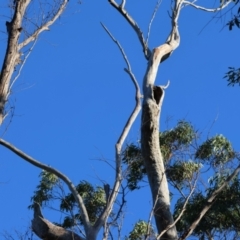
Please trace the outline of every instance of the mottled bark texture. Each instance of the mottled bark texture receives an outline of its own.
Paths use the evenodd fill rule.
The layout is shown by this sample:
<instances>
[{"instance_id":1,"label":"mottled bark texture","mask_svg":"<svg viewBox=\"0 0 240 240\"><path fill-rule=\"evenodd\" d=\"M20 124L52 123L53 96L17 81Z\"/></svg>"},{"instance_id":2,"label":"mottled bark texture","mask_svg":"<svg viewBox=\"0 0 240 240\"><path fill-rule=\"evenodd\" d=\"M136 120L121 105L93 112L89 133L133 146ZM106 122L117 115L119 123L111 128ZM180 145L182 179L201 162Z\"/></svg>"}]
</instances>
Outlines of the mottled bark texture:
<instances>
[{"instance_id":1,"label":"mottled bark texture","mask_svg":"<svg viewBox=\"0 0 240 240\"><path fill-rule=\"evenodd\" d=\"M172 50L170 45L165 44L154 50L152 56L148 63L148 67L145 76L143 84L143 91L144 97L142 109L141 141L141 147L145 165L152 194L154 215L159 234L166 229L174 222L172 214L170 210L170 202L168 186L162 155L160 150L159 135L159 120L163 98L164 98L164 86L154 86L156 76L159 65L163 56L168 55ZM177 232L175 226L166 231L160 239L177 240Z\"/></svg>"}]
</instances>

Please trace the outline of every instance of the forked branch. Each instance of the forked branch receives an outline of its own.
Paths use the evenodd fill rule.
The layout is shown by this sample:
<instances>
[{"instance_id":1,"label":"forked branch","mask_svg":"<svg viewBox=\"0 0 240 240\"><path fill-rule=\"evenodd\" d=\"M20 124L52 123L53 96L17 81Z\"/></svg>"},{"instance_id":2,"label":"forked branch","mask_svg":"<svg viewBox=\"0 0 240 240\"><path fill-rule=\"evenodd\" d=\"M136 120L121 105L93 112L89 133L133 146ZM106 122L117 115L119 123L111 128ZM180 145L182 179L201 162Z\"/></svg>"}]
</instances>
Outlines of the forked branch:
<instances>
[{"instance_id":1,"label":"forked branch","mask_svg":"<svg viewBox=\"0 0 240 240\"><path fill-rule=\"evenodd\" d=\"M148 60L150 58L151 54L151 52L144 37L143 33L139 26L138 26L136 22L129 14L124 8L126 1L127 0L123 0L121 4L119 5L114 1L116 0L108 0L111 5L125 18L132 27L136 33L142 46L145 57Z\"/></svg>"},{"instance_id":2,"label":"forked branch","mask_svg":"<svg viewBox=\"0 0 240 240\"><path fill-rule=\"evenodd\" d=\"M65 9L67 4L69 0L63 0L63 1L59 7L58 11L56 13L52 18L52 19L47 22L38 28L31 36L26 39L21 43L19 44L18 49L19 50L20 50L31 42L35 40L40 34L41 32L49 30L49 28L62 14Z\"/></svg>"},{"instance_id":3,"label":"forked branch","mask_svg":"<svg viewBox=\"0 0 240 240\"><path fill-rule=\"evenodd\" d=\"M9 96L10 89L12 77L16 68L16 66L23 63L22 58L22 54L20 51L25 47L31 42L36 40L40 33L46 30L49 30L49 28L59 17L63 12L69 0L59 0L58 4L58 10L52 13L53 17L48 21L44 24L40 25L34 33L32 34L25 40L21 43L19 43L19 39L22 31L23 31L23 21L25 17L27 8L32 1L30 0L23 0L19 1L14 1L14 13L12 18L10 22L6 21L6 26L8 38L6 51L3 63L1 70L0 79L0 126L4 120L5 114L5 106Z\"/></svg>"}]
</instances>

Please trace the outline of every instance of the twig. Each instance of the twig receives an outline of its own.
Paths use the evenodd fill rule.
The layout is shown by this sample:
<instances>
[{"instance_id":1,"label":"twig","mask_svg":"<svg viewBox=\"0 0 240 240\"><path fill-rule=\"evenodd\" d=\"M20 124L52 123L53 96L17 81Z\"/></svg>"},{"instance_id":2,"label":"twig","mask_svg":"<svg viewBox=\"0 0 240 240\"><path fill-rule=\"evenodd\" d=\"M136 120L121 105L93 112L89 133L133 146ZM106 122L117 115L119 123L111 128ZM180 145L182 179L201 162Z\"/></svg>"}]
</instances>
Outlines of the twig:
<instances>
[{"instance_id":1,"label":"twig","mask_svg":"<svg viewBox=\"0 0 240 240\"><path fill-rule=\"evenodd\" d=\"M58 10L51 20L50 20L40 27L29 37L21 43L18 46L18 51L22 49L25 46L36 39L39 35L40 33L44 31L49 30L49 28L59 17L63 12L65 10L66 6L67 5L69 1L68 0L64 0L62 4L60 6Z\"/></svg>"},{"instance_id":2,"label":"twig","mask_svg":"<svg viewBox=\"0 0 240 240\"><path fill-rule=\"evenodd\" d=\"M121 205L119 202L120 206L117 213L115 217L112 221L112 222L116 222L120 216L120 215L122 212L122 210L124 206L126 203L125 197L126 195L125 191L126 187L124 187L121 185L122 190L122 194Z\"/></svg>"},{"instance_id":3,"label":"twig","mask_svg":"<svg viewBox=\"0 0 240 240\"><path fill-rule=\"evenodd\" d=\"M19 77L23 68L25 64L27 59L31 53L37 41L37 40L36 38L33 44L30 49L29 49L27 54L22 63L18 72L17 76L15 77L10 85L9 89L11 90L12 87L16 81Z\"/></svg>"},{"instance_id":4,"label":"twig","mask_svg":"<svg viewBox=\"0 0 240 240\"><path fill-rule=\"evenodd\" d=\"M220 7L211 9L200 6L197 5L191 2L187 1L183 1L183 4L189 5L197 9L202 10L208 12L216 12L221 10L228 6L231 2L232 4L232 1L226 1L225 4L224 4L221 6Z\"/></svg>"},{"instance_id":5,"label":"twig","mask_svg":"<svg viewBox=\"0 0 240 240\"><path fill-rule=\"evenodd\" d=\"M160 6L160 5L162 2L162 0L158 0L157 2L153 13L148 26L148 30L146 39L146 43L148 46L148 41L150 36L151 26L158 10Z\"/></svg>"}]
</instances>

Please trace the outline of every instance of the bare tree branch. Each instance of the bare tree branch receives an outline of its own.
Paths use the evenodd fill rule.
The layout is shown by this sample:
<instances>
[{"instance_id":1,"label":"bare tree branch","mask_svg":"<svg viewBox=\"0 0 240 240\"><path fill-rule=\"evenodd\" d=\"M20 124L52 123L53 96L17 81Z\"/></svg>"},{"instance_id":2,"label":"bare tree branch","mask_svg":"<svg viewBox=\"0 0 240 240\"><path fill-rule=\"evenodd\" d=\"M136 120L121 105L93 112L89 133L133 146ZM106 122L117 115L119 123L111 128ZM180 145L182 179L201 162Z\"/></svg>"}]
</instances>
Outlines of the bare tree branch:
<instances>
[{"instance_id":1,"label":"bare tree branch","mask_svg":"<svg viewBox=\"0 0 240 240\"><path fill-rule=\"evenodd\" d=\"M85 231L87 237L92 235L93 230L92 232L92 227L90 222L89 219L87 211L82 198L78 193L75 187L69 178L65 175L59 171L54 168L53 168L42 163L31 157L3 139L0 139L0 145L4 146L29 163L39 168L54 174L55 175L65 182L69 189L73 195L78 205L81 210L81 214Z\"/></svg>"},{"instance_id":2,"label":"bare tree branch","mask_svg":"<svg viewBox=\"0 0 240 240\"><path fill-rule=\"evenodd\" d=\"M53 11L53 17L48 21L42 25L32 34L25 40L21 43L19 43L19 39L23 28L23 20L26 19L26 10L32 0L22 0L20 1L14 1L14 7L13 5L14 13L13 17L10 22L6 21L6 25L8 37L8 41L5 56L1 70L0 79L0 126L4 119L5 111L5 105L8 99L11 83L11 79L15 70L17 65L22 64L21 58L22 54L20 50L31 42L36 40L40 33L46 30L49 30L49 26L51 26L59 17L63 12L69 0L61 0L57 3L58 9ZM14 79L15 81L18 76Z\"/></svg>"},{"instance_id":3,"label":"bare tree branch","mask_svg":"<svg viewBox=\"0 0 240 240\"><path fill-rule=\"evenodd\" d=\"M9 87L9 90L11 90L12 87L16 81L19 77L24 66L28 58L32 52L35 45L37 41L37 39L36 39L28 51L28 52L22 61L22 63L19 69L17 74L12 81ZM10 93L10 91L8 92Z\"/></svg>"},{"instance_id":4,"label":"bare tree branch","mask_svg":"<svg viewBox=\"0 0 240 240\"><path fill-rule=\"evenodd\" d=\"M1 70L0 81L0 125L2 124L4 117L4 109L7 98L11 78L14 71L15 66L20 63L20 58L21 56L18 50L18 40L20 36L22 28L21 23L22 25L22 20L26 9L30 2L30 0L26 0L22 1L16 1L16 3L14 15L11 22L6 21L6 25L8 36L8 42L6 51L5 56Z\"/></svg>"},{"instance_id":5,"label":"bare tree branch","mask_svg":"<svg viewBox=\"0 0 240 240\"><path fill-rule=\"evenodd\" d=\"M125 207L126 202L125 198L126 196L125 189L128 187L125 187L121 186L122 190L121 194L122 194L121 202L118 204L120 205L118 211L114 217L114 218L111 222L112 224L116 222L117 222L117 221L119 218L123 210L124 205Z\"/></svg>"},{"instance_id":6,"label":"bare tree branch","mask_svg":"<svg viewBox=\"0 0 240 240\"><path fill-rule=\"evenodd\" d=\"M179 239L180 240L184 240L189 236L190 236L201 220L206 213L212 206L214 203L214 201L216 198L221 192L233 179L240 171L240 164L234 171L226 180L219 188L214 191L208 199L206 204L203 208L201 212L200 212L198 217L191 225L182 235Z\"/></svg>"},{"instance_id":7,"label":"bare tree branch","mask_svg":"<svg viewBox=\"0 0 240 240\"><path fill-rule=\"evenodd\" d=\"M122 0L122 3L120 5L121 8L124 8L126 3L126 0Z\"/></svg>"},{"instance_id":8,"label":"bare tree branch","mask_svg":"<svg viewBox=\"0 0 240 240\"><path fill-rule=\"evenodd\" d=\"M159 8L162 1L163 0L158 0L153 13L149 23L147 35L146 39L146 43L148 46L148 42L150 35L151 27L154 19Z\"/></svg>"},{"instance_id":9,"label":"bare tree branch","mask_svg":"<svg viewBox=\"0 0 240 240\"><path fill-rule=\"evenodd\" d=\"M174 50L179 46L180 42L180 36L178 30L178 20L182 6L183 3L182 0L176 0L174 5L171 18L172 20L172 26L171 31L167 40L167 43L174 48L172 49Z\"/></svg>"},{"instance_id":10,"label":"bare tree branch","mask_svg":"<svg viewBox=\"0 0 240 240\"><path fill-rule=\"evenodd\" d=\"M121 156L123 144L133 124L141 109L141 97L140 88L136 79L135 78L134 74L132 72L130 64L125 53L123 49L119 43L112 35L106 27L102 24L103 27L111 38L117 45L127 65L127 69L124 70L130 75L130 77L134 84L136 92L135 97L136 103L135 107L132 112L125 125L115 146L115 152L116 170L115 168L116 173L115 182L111 193L109 199L108 203L106 207L99 218L94 225L94 228L99 229L101 228L111 212L113 207L113 205L119 192L122 180L121 164L122 156Z\"/></svg>"},{"instance_id":11,"label":"bare tree branch","mask_svg":"<svg viewBox=\"0 0 240 240\"><path fill-rule=\"evenodd\" d=\"M151 54L151 52L149 48L148 47L147 43L144 38L143 33L140 28L135 21L128 13L124 8L126 0L123 0L121 5L119 5L114 1L116 0L108 0L111 5L127 20L132 27L136 33L142 46L145 57L148 60L150 58Z\"/></svg>"},{"instance_id":12,"label":"bare tree branch","mask_svg":"<svg viewBox=\"0 0 240 240\"><path fill-rule=\"evenodd\" d=\"M208 12L216 12L221 10L228 6L228 5L233 2L230 0L226 1L224 4L223 3L220 7L211 9L200 6L197 5L192 2L187 1L183 1L183 4L191 6L197 9L202 10Z\"/></svg>"},{"instance_id":13,"label":"bare tree branch","mask_svg":"<svg viewBox=\"0 0 240 240\"><path fill-rule=\"evenodd\" d=\"M125 195L125 189L126 187L121 186L122 190L122 195L121 202L118 204L120 205L118 210L116 214L114 214L113 220L112 218L110 222L105 221L104 228L103 239L101 240L108 240L109 238L109 234L112 239L110 228L111 226L115 226L117 225L119 229L119 226L117 222L120 217L122 213L123 207L124 207L126 203L125 197L126 193Z\"/></svg>"},{"instance_id":14,"label":"bare tree branch","mask_svg":"<svg viewBox=\"0 0 240 240\"><path fill-rule=\"evenodd\" d=\"M20 50L25 46L29 44L29 43L33 41L38 37L41 32L49 30L49 27L58 19L61 14L62 16L62 14L65 9L68 2L68 0L63 0L63 1L60 6L58 10L54 16L53 15L52 19L47 22L43 25L38 28L33 34L21 43L19 44L18 49L19 50Z\"/></svg>"}]
</instances>

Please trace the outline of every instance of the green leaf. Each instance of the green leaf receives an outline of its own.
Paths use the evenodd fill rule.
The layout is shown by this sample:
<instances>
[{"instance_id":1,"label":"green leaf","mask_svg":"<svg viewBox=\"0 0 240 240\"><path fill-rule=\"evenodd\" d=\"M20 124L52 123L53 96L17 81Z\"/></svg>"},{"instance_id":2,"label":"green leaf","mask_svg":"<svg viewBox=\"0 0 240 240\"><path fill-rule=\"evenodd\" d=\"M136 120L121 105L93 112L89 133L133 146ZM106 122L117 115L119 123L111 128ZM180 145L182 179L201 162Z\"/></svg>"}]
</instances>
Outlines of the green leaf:
<instances>
[{"instance_id":1,"label":"green leaf","mask_svg":"<svg viewBox=\"0 0 240 240\"><path fill-rule=\"evenodd\" d=\"M102 211L106 204L106 197L103 188L99 187L94 188L91 184L86 181L81 181L76 187L76 189L83 199L83 200L88 211L89 218L92 223L96 223L95 222L100 215ZM76 203L75 199L71 193L61 200L60 209L67 212L71 212L75 209L76 205ZM81 214L78 210L78 212L75 216L76 219L72 219L71 221L75 223L79 223L82 224L81 215ZM63 227L68 227L68 226L63 223ZM68 225L70 221L66 220Z\"/></svg>"},{"instance_id":2,"label":"green leaf","mask_svg":"<svg viewBox=\"0 0 240 240\"><path fill-rule=\"evenodd\" d=\"M135 224L135 225L133 229L129 234L129 236L125 239L128 240L135 240L150 239L146 237L151 237L155 236L155 233L153 228L150 224L148 227L148 223L144 221L140 220Z\"/></svg>"},{"instance_id":3,"label":"green leaf","mask_svg":"<svg viewBox=\"0 0 240 240\"><path fill-rule=\"evenodd\" d=\"M214 137L209 139L199 146L195 154L195 157L203 161L210 161L212 165L213 166L214 166L225 163L231 160L235 157L235 154L232 147L230 142L223 136L222 135L218 135Z\"/></svg>"},{"instance_id":4,"label":"green leaf","mask_svg":"<svg viewBox=\"0 0 240 240\"><path fill-rule=\"evenodd\" d=\"M34 206L35 201L36 202L41 206L44 204L42 203L47 203L48 201L52 199L52 193L53 189L59 182L59 180L57 176L44 170L40 173L39 177L41 178L40 183L36 188L38 189L35 192L34 190L34 194L31 198L32 204L27 207L31 210Z\"/></svg>"}]
</instances>

